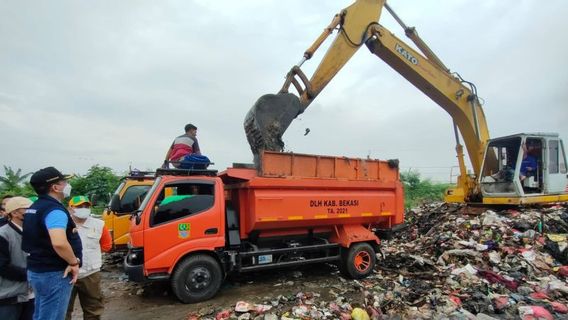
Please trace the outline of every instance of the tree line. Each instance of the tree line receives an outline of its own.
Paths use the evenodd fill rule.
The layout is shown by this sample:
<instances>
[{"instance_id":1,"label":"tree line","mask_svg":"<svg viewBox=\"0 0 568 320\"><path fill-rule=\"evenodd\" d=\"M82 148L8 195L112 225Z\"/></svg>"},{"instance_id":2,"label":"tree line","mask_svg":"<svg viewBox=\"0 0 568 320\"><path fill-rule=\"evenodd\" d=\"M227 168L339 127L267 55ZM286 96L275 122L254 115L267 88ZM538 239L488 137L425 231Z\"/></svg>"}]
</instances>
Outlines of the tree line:
<instances>
[{"instance_id":1,"label":"tree line","mask_svg":"<svg viewBox=\"0 0 568 320\"><path fill-rule=\"evenodd\" d=\"M438 201L443 201L445 191L451 184L439 183L435 183L428 179L423 179L418 171L412 170L405 172L401 172L401 180L403 183L404 188L405 206L407 209L416 207L424 203Z\"/></svg>"},{"instance_id":2,"label":"tree line","mask_svg":"<svg viewBox=\"0 0 568 320\"><path fill-rule=\"evenodd\" d=\"M95 200L95 205L99 207L103 206L109 202L110 198L120 182L121 177L113 173L112 169L108 167L98 165L94 165L89 169L85 175L76 175L70 181L72 188L72 196L79 195L84 195L89 197L91 201ZM418 171L401 172L401 181L403 182L405 194L405 207L410 208L418 206L422 203L443 200L444 191L448 188L449 184L434 183L428 179L423 179ZM0 176L0 197L7 194L31 197L36 195L29 183L29 179L32 173L25 173L20 169L14 169L8 166L4 166L4 175Z\"/></svg>"},{"instance_id":3,"label":"tree line","mask_svg":"<svg viewBox=\"0 0 568 320\"><path fill-rule=\"evenodd\" d=\"M72 187L72 191L71 196L80 195L88 196L91 201L95 201L95 205L100 206L106 205L110 200L110 198L120 182L121 177L113 173L112 169L108 167L98 165L94 165L89 169L85 175L76 175L69 181ZM13 195L29 197L37 196L29 183L29 179L33 172L24 173L21 169L14 169L9 166L3 166L4 174L0 176L0 196L9 195Z\"/></svg>"}]
</instances>

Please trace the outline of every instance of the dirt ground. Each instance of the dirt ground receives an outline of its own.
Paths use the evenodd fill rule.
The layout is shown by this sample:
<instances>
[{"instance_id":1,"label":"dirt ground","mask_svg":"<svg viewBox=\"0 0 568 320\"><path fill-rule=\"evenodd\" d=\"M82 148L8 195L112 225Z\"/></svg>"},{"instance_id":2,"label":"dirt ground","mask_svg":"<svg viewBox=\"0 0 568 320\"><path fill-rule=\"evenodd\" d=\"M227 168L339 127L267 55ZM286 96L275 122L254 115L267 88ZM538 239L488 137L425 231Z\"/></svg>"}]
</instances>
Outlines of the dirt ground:
<instances>
[{"instance_id":1,"label":"dirt ground","mask_svg":"<svg viewBox=\"0 0 568 320\"><path fill-rule=\"evenodd\" d=\"M188 315L193 314L202 315L214 318L217 311L233 308L238 301L244 301L252 303L269 303L280 298L279 309L286 310L287 306L284 301L289 298L291 305L297 293L304 292L311 292L320 294L322 300L329 298L330 292L341 291L344 286L349 285L345 279L339 277L339 272L335 266L327 264L319 264L292 269L275 270L237 275L227 278L217 296L208 301L195 304L184 304L178 301L169 288L169 282L156 282L143 285L127 281L120 264L107 264L103 267L102 276L102 288L105 299L105 310L102 319L188 319ZM73 319L82 319L82 312L79 306L79 301L76 301ZM359 297L352 297L355 301Z\"/></svg>"}]
</instances>

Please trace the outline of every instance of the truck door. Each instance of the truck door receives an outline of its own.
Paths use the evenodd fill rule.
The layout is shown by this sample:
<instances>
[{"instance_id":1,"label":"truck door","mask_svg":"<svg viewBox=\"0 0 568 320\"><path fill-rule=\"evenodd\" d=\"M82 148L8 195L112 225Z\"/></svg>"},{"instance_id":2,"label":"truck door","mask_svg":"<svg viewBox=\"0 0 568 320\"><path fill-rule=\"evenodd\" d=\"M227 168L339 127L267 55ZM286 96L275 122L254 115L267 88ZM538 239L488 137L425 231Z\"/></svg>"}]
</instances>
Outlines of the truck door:
<instances>
[{"instance_id":1,"label":"truck door","mask_svg":"<svg viewBox=\"0 0 568 320\"><path fill-rule=\"evenodd\" d=\"M211 181L193 181L167 183L161 190L153 207L144 236L144 257L146 270L150 273L154 272L158 273L165 272L170 268L178 257L197 248L202 250L223 246L224 242L224 233L221 201L216 201L215 197L223 197L223 194L215 195L215 183Z\"/></svg>"},{"instance_id":2,"label":"truck door","mask_svg":"<svg viewBox=\"0 0 568 320\"><path fill-rule=\"evenodd\" d=\"M554 194L566 192L568 182L566 162L565 154L562 140L556 138L548 139L547 166L548 170L547 189L547 194Z\"/></svg>"}]
</instances>

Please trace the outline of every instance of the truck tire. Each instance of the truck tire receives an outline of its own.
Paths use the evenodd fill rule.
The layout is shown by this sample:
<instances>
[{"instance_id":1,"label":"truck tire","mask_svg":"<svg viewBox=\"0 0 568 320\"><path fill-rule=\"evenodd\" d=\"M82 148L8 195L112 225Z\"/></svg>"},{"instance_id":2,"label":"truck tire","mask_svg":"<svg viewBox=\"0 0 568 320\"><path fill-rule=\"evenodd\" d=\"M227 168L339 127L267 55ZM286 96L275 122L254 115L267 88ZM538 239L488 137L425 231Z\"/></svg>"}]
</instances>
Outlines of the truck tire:
<instances>
[{"instance_id":1,"label":"truck tire","mask_svg":"<svg viewBox=\"0 0 568 320\"><path fill-rule=\"evenodd\" d=\"M342 256L342 260L340 264L342 273L346 276L355 279L359 279L367 277L374 270L376 261L375 252L371 245L367 243L362 242L358 243L352 244L349 249L343 251Z\"/></svg>"},{"instance_id":2,"label":"truck tire","mask_svg":"<svg viewBox=\"0 0 568 320\"><path fill-rule=\"evenodd\" d=\"M203 254L189 256L179 263L175 270L171 279L171 284L172 290L178 299L184 303L193 303L207 300L211 298L218 292L223 280L223 276L221 268L218 262L211 256Z\"/></svg>"}]
</instances>

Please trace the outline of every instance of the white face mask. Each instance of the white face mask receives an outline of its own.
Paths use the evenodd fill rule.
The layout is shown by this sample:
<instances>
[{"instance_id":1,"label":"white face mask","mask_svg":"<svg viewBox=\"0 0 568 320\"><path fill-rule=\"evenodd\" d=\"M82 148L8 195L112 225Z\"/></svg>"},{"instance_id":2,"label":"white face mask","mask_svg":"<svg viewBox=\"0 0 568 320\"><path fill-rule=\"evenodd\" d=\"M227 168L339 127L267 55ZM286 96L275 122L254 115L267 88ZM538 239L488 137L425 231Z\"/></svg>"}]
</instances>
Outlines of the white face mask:
<instances>
[{"instance_id":1,"label":"white face mask","mask_svg":"<svg viewBox=\"0 0 568 320\"><path fill-rule=\"evenodd\" d=\"M70 196L71 194L72 187L71 186L68 182L65 187L64 187L62 191L64 198L66 198Z\"/></svg>"},{"instance_id":2,"label":"white face mask","mask_svg":"<svg viewBox=\"0 0 568 320\"><path fill-rule=\"evenodd\" d=\"M80 219L85 219L89 217L91 213L91 209L89 208L75 208L74 211L73 215Z\"/></svg>"}]
</instances>

